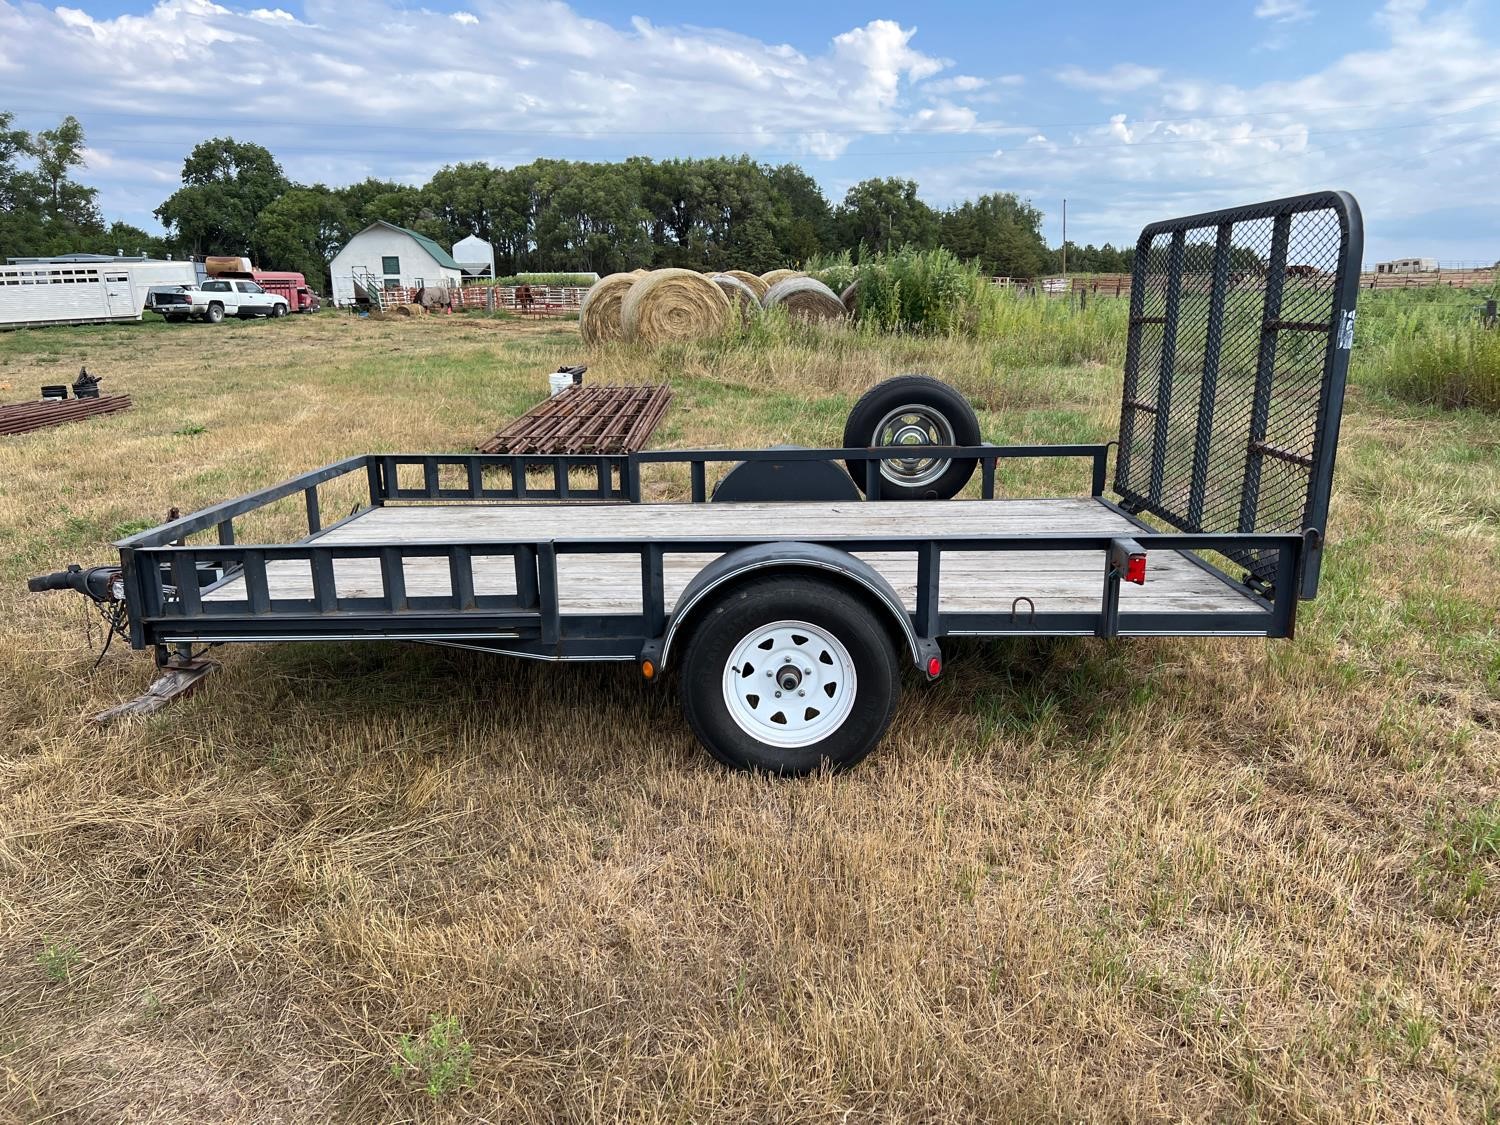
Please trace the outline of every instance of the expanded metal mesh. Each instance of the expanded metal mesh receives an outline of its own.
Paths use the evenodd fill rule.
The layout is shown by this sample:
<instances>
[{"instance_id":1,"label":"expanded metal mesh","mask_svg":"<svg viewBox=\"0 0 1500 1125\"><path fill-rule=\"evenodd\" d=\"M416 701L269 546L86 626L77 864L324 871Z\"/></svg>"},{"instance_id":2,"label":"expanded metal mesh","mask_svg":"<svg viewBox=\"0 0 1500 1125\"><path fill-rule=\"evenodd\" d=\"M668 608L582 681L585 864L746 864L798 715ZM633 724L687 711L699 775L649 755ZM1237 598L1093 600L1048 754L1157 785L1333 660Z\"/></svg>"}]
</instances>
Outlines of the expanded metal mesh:
<instances>
[{"instance_id":1,"label":"expanded metal mesh","mask_svg":"<svg viewBox=\"0 0 1500 1125\"><path fill-rule=\"evenodd\" d=\"M1135 255L1116 490L1131 510L1149 511L1182 530L1209 532L1296 532L1323 527L1348 354L1362 240L1356 206L1342 193L1324 193L1154 224L1143 230ZM1233 557L1258 581L1270 583L1276 561L1272 552L1244 552ZM1303 597L1316 589L1317 554L1305 563Z\"/></svg>"}]
</instances>

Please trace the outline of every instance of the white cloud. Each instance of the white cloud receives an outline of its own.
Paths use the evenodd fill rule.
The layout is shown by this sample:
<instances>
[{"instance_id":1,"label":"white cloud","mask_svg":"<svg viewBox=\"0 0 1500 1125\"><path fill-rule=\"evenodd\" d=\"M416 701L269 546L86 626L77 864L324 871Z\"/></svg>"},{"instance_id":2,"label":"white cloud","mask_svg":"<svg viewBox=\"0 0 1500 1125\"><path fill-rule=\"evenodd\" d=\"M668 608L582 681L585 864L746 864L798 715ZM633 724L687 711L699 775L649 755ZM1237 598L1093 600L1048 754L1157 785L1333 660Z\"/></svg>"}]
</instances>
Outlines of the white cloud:
<instances>
[{"instance_id":1,"label":"white cloud","mask_svg":"<svg viewBox=\"0 0 1500 1125\"><path fill-rule=\"evenodd\" d=\"M1127 238L1150 220L1327 187L1349 188L1365 211L1370 261L1384 253L1416 253L1385 241L1392 228L1442 230L1440 213L1464 213L1454 229L1467 228L1468 244L1447 252L1449 257L1493 260L1500 251L1500 227L1485 210L1500 162L1500 128L1495 127L1495 107L1500 104L1500 50L1475 9L1465 6L1429 11L1417 0L1393 0L1374 19L1386 41L1345 55L1300 78L1242 85L1168 72L1104 124L1038 138L992 157L910 170L931 197L960 198L1003 185L1043 202L1069 196L1069 233L1082 241ZM1455 246L1434 235L1434 245Z\"/></svg>"},{"instance_id":2,"label":"white cloud","mask_svg":"<svg viewBox=\"0 0 1500 1125\"><path fill-rule=\"evenodd\" d=\"M1259 0L1253 14L1257 18L1279 23L1291 23L1298 22L1311 18L1315 13L1308 7L1306 0Z\"/></svg>"},{"instance_id":3,"label":"white cloud","mask_svg":"<svg viewBox=\"0 0 1500 1125\"><path fill-rule=\"evenodd\" d=\"M97 149L156 155L174 171L194 141L223 130L268 144L295 177L310 178L309 165L331 180L419 175L453 159L527 160L537 155L574 155L589 140L614 140L619 150L690 146L718 151L773 147L833 160L864 134L963 129L979 120L961 98L982 88L984 79L956 75L950 88L921 89L952 65L914 46L915 28L877 19L836 36L817 54L719 29L660 26L638 16L623 27L585 17L557 0L478 0L448 15L390 0L305 0L300 20L277 8L233 11L209 0L160 0L146 14L97 17L82 10L0 0L0 103L30 102L38 115L63 109L81 116ZM67 102L8 97L6 91L56 91L50 63L60 57L92 81L69 87ZM152 127L170 97L177 125ZM297 97L286 98L286 75L296 75ZM431 106L443 105L442 124L432 127ZM109 210L109 184L100 202Z\"/></svg>"},{"instance_id":4,"label":"white cloud","mask_svg":"<svg viewBox=\"0 0 1500 1125\"><path fill-rule=\"evenodd\" d=\"M1064 84L1078 89L1108 93L1132 92L1158 83L1164 73L1161 69L1142 66L1131 63L1120 63L1103 72L1090 72L1076 66L1068 66L1058 71L1055 76Z\"/></svg>"},{"instance_id":5,"label":"white cloud","mask_svg":"<svg viewBox=\"0 0 1500 1125\"><path fill-rule=\"evenodd\" d=\"M990 84L990 80L970 75L958 75L943 79L925 82L920 87L921 91L928 94L941 95L960 93L970 93L984 89Z\"/></svg>"}]
</instances>

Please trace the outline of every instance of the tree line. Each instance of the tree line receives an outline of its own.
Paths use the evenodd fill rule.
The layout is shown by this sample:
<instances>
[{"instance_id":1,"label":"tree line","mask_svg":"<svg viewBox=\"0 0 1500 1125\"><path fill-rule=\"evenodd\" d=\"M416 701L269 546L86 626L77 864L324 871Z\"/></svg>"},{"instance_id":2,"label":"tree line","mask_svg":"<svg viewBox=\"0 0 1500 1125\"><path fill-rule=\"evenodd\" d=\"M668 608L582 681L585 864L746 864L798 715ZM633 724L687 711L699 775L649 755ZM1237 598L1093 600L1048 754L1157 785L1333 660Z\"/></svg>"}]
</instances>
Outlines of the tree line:
<instances>
[{"instance_id":1,"label":"tree line","mask_svg":"<svg viewBox=\"0 0 1500 1125\"><path fill-rule=\"evenodd\" d=\"M95 203L96 191L75 180L83 164L83 129L74 118L34 135L11 129L13 115L0 112L0 254L13 256L99 249L199 257L215 254L251 256L262 268L298 270L326 292L330 259L350 236L378 219L411 228L447 246L475 234L495 247L497 272L613 272L641 267L768 270L847 250L855 259L875 249L944 247L990 274L1030 278L1059 269L1061 252L1047 248L1041 232L1042 212L1011 192L994 192L943 210L928 205L909 178L871 178L853 186L836 206L796 164L763 165L748 156L602 162L541 159L507 169L470 161L443 167L422 187L371 178L345 187L294 184L267 147L226 137L201 141L184 159L180 186L154 211L167 233L158 237L119 221L106 226ZM1129 270L1130 250L1068 246L1069 271L1113 272Z\"/></svg>"}]
</instances>

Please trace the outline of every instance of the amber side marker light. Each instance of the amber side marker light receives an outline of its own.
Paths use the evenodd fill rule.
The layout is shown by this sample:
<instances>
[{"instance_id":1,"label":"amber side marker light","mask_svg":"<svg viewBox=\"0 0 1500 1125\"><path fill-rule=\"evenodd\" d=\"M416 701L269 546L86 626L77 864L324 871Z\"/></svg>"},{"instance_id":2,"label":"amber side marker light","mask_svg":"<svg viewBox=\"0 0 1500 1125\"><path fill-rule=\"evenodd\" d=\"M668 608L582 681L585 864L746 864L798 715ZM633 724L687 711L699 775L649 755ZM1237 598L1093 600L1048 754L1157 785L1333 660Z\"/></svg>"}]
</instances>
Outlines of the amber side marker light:
<instances>
[{"instance_id":1,"label":"amber side marker light","mask_svg":"<svg viewBox=\"0 0 1500 1125\"><path fill-rule=\"evenodd\" d=\"M649 680L654 678L656 672L656 668L652 661L648 660L643 660L641 664L641 671L644 677Z\"/></svg>"}]
</instances>

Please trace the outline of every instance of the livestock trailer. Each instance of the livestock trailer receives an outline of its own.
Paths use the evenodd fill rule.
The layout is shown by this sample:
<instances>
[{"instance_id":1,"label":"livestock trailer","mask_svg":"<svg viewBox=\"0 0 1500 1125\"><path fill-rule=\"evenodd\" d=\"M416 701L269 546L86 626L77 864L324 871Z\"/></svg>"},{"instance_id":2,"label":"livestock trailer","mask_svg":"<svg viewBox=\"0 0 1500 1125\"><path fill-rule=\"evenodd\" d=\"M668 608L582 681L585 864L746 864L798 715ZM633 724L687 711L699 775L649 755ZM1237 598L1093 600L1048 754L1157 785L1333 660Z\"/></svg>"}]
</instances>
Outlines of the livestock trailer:
<instances>
[{"instance_id":1,"label":"livestock trailer","mask_svg":"<svg viewBox=\"0 0 1500 1125\"><path fill-rule=\"evenodd\" d=\"M39 260L0 266L0 328L11 328L140 320L149 290L154 286L196 284L197 264L190 261L102 260Z\"/></svg>"},{"instance_id":2,"label":"livestock trailer","mask_svg":"<svg viewBox=\"0 0 1500 1125\"><path fill-rule=\"evenodd\" d=\"M119 566L38 577L33 589L72 587L123 605L122 624L133 648L153 647L165 667L205 646L242 642L410 640L551 661L634 661L648 680L676 669L687 720L712 754L733 765L789 774L855 762L877 744L896 709L905 664L927 680L942 674L945 637L1142 636L1293 637L1298 603L1317 591L1358 284L1363 232L1357 204L1347 193L1325 192L1148 225L1136 246L1118 439L1106 443L1014 446L981 442L977 417L953 388L921 375L879 383L850 412L841 449L655 450L616 456L366 453L119 541ZM1072 493L1020 499L1001 496L1005 470L1020 458L1079 465ZM305 533L288 542L243 542L243 520L271 503L299 497ZM349 516L324 520L326 490L356 481L362 497ZM644 500L642 481L680 472L682 501Z\"/></svg>"}]
</instances>

